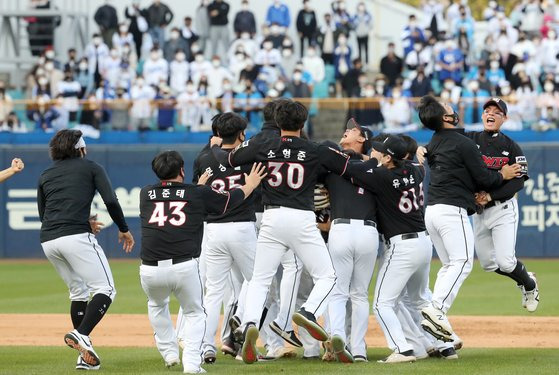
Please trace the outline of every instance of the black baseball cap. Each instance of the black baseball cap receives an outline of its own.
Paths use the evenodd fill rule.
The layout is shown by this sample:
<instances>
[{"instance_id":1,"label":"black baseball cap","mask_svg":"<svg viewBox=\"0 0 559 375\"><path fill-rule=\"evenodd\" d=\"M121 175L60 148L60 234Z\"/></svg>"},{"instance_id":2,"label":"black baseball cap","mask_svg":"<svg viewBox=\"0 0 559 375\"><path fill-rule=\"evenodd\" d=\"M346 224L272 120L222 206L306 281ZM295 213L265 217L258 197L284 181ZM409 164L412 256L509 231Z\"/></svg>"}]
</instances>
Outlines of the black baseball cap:
<instances>
[{"instance_id":1,"label":"black baseball cap","mask_svg":"<svg viewBox=\"0 0 559 375\"><path fill-rule=\"evenodd\" d=\"M363 143L363 151L364 155L369 153L372 146L372 144L373 132L369 129L358 124L354 118L353 117L348 120L348 121L346 125L346 129L350 130L351 129L356 128L360 131L361 135L361 136L365 138L365 141Z\"/></svg>"},{"instance_id":2,"label":"black baseball cap","mask_svg":"<svg viewBox=\"0 0 559 375\"><path fill-rule=\"evenodd\" d=\"M375 150L391 156L394 159L403 160L407 154L407 148L406 144L399 136L393 135L388 135L386 139L382 142L376 141L372 142L372 148Z\"/></svg>"},{"instance_id":3,"label":"black baseball cap","mask_svg":"<svg viewBox=\"0 0 559 375\"><path fill-rule=\"evenodd\" d=\"M507 115L507 111L508 109L506 103L501 99L497 97L491 97L483 106L484 111L487 107L488 107L492 105L496 106L502 111L505 116Z\"/></svg>"}]
</instances>

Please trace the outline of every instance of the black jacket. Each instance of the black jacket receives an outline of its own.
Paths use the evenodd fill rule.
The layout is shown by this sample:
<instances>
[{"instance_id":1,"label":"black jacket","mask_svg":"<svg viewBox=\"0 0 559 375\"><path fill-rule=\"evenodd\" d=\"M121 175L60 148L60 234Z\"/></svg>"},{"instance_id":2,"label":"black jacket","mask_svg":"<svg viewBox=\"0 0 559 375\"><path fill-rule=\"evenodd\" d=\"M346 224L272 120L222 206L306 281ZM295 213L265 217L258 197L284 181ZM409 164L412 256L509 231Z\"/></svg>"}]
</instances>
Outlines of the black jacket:
<instances>
[{"instance_id":1,"label":"black jacket","mask_svg":"<svg viewBox=\"0 0 559 375\"><path fill-rule=\"evenodd\" d=\"M316 16L314 11L306 12L303 8L298 14L296 22L297 31L302 34L306 37L313 37L316 33L317 29L317 25Z\"/></svg>"},{"instance_id":2,"label":"black jacket","mask_svg":"<svg viewBox=\"0 0 559 375\"><path fill-rule=\"evenodd\" d=\"M501 174L493 170L489 170L483 161L482 156L475 143L464 135L464 129L443 129L434 133L431 140L427 146L427 158L430 169L430 180L427 205L444 204L463 208L467 210L469 215L475 213L475 203L474 194L478 191L489 191L501 185L503 181Z\"/></svg>"},{"instance_id":3,"label":"black jacket","mask_svg":"<svg viewBox=\"0 0 559 375\"><path fill-rule=\"evenodd\" d=\"M248 32L252 34L256 34L256 25L255 18L253 13L249 11L240 11L235 15L234 26L234 31L237 33Z\"/></svg>"},{"instance_id":4,"label":"black jacket","mask_svg":"<svg viewBox=\"0 0 559 375\"><path fill-rule=\"evenodd\" d=\"M173 13L167 5L160 3L158 7L153 3L146 11L145 16L148 23L150 27L159 27L163 25L169 25L173 18Z\"/></svg>"},{"instance_id":5,"label":"black jacket","mask_svg":"<svg viewBox=\"0 0 559 375\"><path fill-rule=\"evenodd\" d=\"M118 18L116 9L110 5L104 5L99 7L94 15L94 19L97 24L104 29L116 29L118 26Z\"/></svg>"}]
</instances>

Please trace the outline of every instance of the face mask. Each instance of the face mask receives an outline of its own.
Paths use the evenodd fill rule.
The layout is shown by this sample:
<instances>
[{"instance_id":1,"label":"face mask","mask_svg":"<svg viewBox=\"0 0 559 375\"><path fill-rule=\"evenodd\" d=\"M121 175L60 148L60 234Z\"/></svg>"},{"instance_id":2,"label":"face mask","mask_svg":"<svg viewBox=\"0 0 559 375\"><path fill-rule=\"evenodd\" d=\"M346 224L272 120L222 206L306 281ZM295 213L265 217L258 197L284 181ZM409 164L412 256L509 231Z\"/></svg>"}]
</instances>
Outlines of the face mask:
<instances>
[{"instance_id":1,"label":"face mask","mask_svg":"<svg viewBox=\"0 0 559 375\"><path fill-rule=\"evenodd\" d=\"M46 60L45 57L40 57L38 60L38 64L41 65L43 65L44 64Z\"/></svg>"},{"instance_id":2,"label":"face mask","mask_svg":"<svg viewBox=\"0 0 559 375\"><path fill-rule=\"evenodd\" d=\"M410 21L409 24L410 28L414 28L416 25L416 21Z\"/></svg>"},{"instance_id":3,"label":"face mask","mask_svg":"<svg viewBox=\"0 0 559 375\"><path fill-rule=\"evenodd\" d=\"M178 39L180 35L178 31L174 31L170 33L170 37L173 41L174 40Z\"/></svg>"},{"instance_id":4,"label":"face mask","mask_svg":"<svg viewBox=\"0 0 559 375\"><path fill-rule=\"evenodd\" d=\"M361 5L359 6L358 7L358 11L362 13L365 12L365 7Z\"/></svg>"},{"instance_id":5,"label":"face mask","mask_svg":"<svg viewBox=\"0 0 559 375\"><path fill-rule=\"evenodd\" d=\"M47 59L52 59L56 56L55 55L54 51L50 50L46 52L45 55Z\"/></svg>"},{"instance_id":6,"label":"face mask","mask_svg":"<svg viewBox=\"0 0 559 375\"><path fill-rule=\"evenodd\" d=\"M340 10L344 10L346 8L345 3L339 3L338 9L339 8Z\"/></svg>"},{"instance_id":7,"label":"face mask","mask_svg":"<svg viewBox=\"0 0 559 375\"><path fill-rule=\"evenodd\" d=\"M280 27L273 25L275 26L270 27L270 32L274 34L278 34L280 31Z\"/></svg>"},{"instance_id":8,"label":"face mask","mask_svg":"<svg viewBox=\"0 0 559 375\"><path fill-rule=\"evenodd\" d=\"M455 85L454 82L445 82L444 84L444 88L448 90L449 90L453 89Z\"/></svg>"},{"instance_id":9,"label":"face mask","mask_svg":"<svg viewBox=\"0 0 559 375\"><path fill-rule=\"evenodd\" d=\"M196 55L195 60L196 62L200 63L204 61L204 59L203 55Z\"/></svg>"},{"instance_id":10,"label":"face mask","mask_svg":"<svg viewBox=\"0 0 559 375\"><path fill-rule=\"evenodd\" d=\"M468 86L471 91L477 91L479 88L479 82L477 81L474 81L470 82Z\"/></svg>"},{"instance_id":11,"label":"face mask","mask_svg":"<svg viewBox=\"0 0 559 375\"><path fill-rule=\"evenodd\" d=\"M88 65L86 64L88 63L80 63L79 65L79 69L83 71L87 70Z\"/></svg>"},{"instance_id":12,"label":"face mask","mask_svg":"<svg viewBox=\"0 0 559 375\"><path fill-rule=\"evenodd\" d=\"M293 80L298 82L301 81L302 77L302 74L300 73L294 73L293 76Z\"/></svg>"},{"instance_id":13,"label":"face mask","mask_svg":"<svg viewBox=\"0 0 559 375\"><path fill-rule=\"evenodd\" d=\"M499 63L498 61L492 61L490 64L491 69L496 70L498 69L500 64Z\"/></svg>"},{"instance_id":14,"label":"face mask","mask_svg":"<svg viewBox=\"0 0 559 375\"><path fill-rule=\"evenodd\" d=\"M549 82L548 82L544 84L544 88L545 92L552 92L554 89L554 84Z\"/></svg>"},{"instance_id":15,"label":"face mask","mask_svg":"<svg viewBox=\"0 0 559 375\"><path fill-rule=\"evenodd\" d=\"M316 55L316 51L313 49L311 49L307 51L307 56L310 57L315 57Z\"/></svg>"},{"instance_id":16,"label":"face mask","mask_svg":"<svg viewBox=\"0 0 559 375\"><path fill-rule=\"evenodd\" d=\"M338 42L340 45L345 45L347 41L346 38L340 38L339 37Z\"/></svg>"},{"instance_id":17,"label":"face mask","mask_svg":"<svg viewBox=\"0 0 559 375\"><path fill-rule=\"evenodd\" d=\"M220 60L212 60L212 64L214 68L216 68L220 67L221 63L220 65Z\"/></svg>"},{"instance_id":18,"label":"face mask","mask_svg":"<svg viewBox=\"0 0 559 375\"><path fill-rule=\"evenodd\" d=\"M275 85L275 89L280 92L282 92L285 88L285 86L283 82L279 82Z\"/></svg>"},{"instance_id":19,"label":"face mask","mask_svg":"<svg viewBox=\"0 0 559 375\"><path fill-rule=\"evenodd\" d=\"M231 90L231 86L232 88L231 84L223 84L223 88L226 92L227 91Z\"/></svg>"},{"instance_id":20,"label":"face mask","mask_svg":"<svg viewBox=\"0 0 559 375\"><path fill-rule=\"evenodd\" d=\"M456 126L458 125L460 120L459 115L455 112L451 115L446 115L447 117L451 117L453 118L452 122L449 122L453 125Z\"/></svg>"},{"instance_id":21,"label":"face mask","mask_svg":"<svg viewBox=\"0 0 559 375\"><path fill-rule=\"evenodd\" d=\"M244 54L240 53L241 54L236 54L235 56L238 61L243 61L244 59Z\"/></svg>"},{"instance_id":22,"label":"face mask","mask_svg":"<svg viewBox=\"0 0 559 375\"><path fill-rule=\"evenodd\" d=\"M45 78L43 77L38 80L39 85L44 86L46 86L48 82L49 81Z\"/></svg>"},{"instance_id":23,"label":"face mask","mask_svg":"<svg viewBox=\"0 0 559 375\"><path fill-rule=\"evenodd\" d=\"M187 91L192 93L193 91L194 93L194 89L195 89L193 85L187 85L186 88Z\"/></svg>"},{"instance_id":24,"label":"face mask","mask_svg":"<svg viewBox=\"0 0 559 375\"><path fill-rule=\"evenodd\" d=\"M41 69L37 69L35 75L37 77L39 77L45 75L45 70Z\"/></svg>"},{"instance_id":25,"label":"face mask","mask_svg":"<svg viewBox=\"0 0 559 375\"><path fill-rule=\"evenodd\" d=\"M263 47L265 48L263 49L270 50L271 50L273 46L273 44L269 42L265 43L264 43Z\"/></svg>"},{"instance_id":26,"label":"face mask","mask_svg":"<svg viewBox=\"0 0 559 375\"><path fill-rule=\"evenodd\" d=\"M505 86L501 88L501 93L503 96L507 96L511 93L511 89L510 86Z\"/></svg>"},{"instance_id":27,"label":"face mask","mask_svg":"<svg viewBox=\"0 0 559 375\"><path fill-rule=\"evenodd\" d=\"M139 87L142 87L144 85L144 81L142 80L137 80L136 83Z\"/></svg>"},{"instance_id":28,"label":"face mask","mask_svg":"<svg viewBox=\"0 0 559 375\"><path fill-rule=\"evenodd\" d=\"M200 47L198 45L194 44L191 47L191 51L194 55L195 54L200 51Z\"/></svg>"},{"instance_id":29,"label":"face mask","mask_svg":"<svg viewBox=\"0 0 559 375\"><path fill-rule=\"evenodd\" d=\"M153 52L150 54L150 58L153 60L157 60L159 57L159 53L155 52Z\"/></svg>"},{"instance_id":30,"label":"face mask","mask_svg":"<svg viewBox=\"0 0 559 375\"><path fill-rule=\"evenodd\" d=\"M121 26L120 28L119 26L119 31L122 33L126 33L127 31L127 27L125 26Z\"/></svg>"},{"instance_id":31,"label":"face mask","mask_svg":"<svg viewBox=\"0 0 559 375\"><path fill-rule=\"evenodd\" d=\"M96 37L94 38L93 39L93 43L97 46L101 44L102 40L100 37Z\"/></svg>"},{"instance_id":32,"label":"face mask","mask_svg":"<svg viewBox=\"0 0 559 375\"><path fill-rule=\"evenodd\" d=\"M118 51L114 50L111 50L110 52L110 56L114 58L117 58L118 56Z\"/></svg>"},{"instance_id":33,"label":"face mask","mask_svg":"<svg viewBox=\"0 0 559 375\"><path fill-rule=\"evenodd\" d=\"M181 62L185 60L185 56L186 57L184 53L178 53L176 56L176 60Z\"/></svg>"},{"instance_id":34,"label":"face mask","mask_svg":"<svg viewBox=\"0 0 559 375\"><path fill-rule=\"evenodd\" d=\"M244 11L248 11L249 10L249 6L248 4L244 4L243 3L242 8Z\"/></svg>"},{"instance_id":35,"label":"face mask","mask_svg":"<svg viewBox=\"0 0 559 375\"><path fill-rule=\"evenodd\" d=\"M421 44L416 43L415 45L414 43L414 50L418 52L422 49L422 48Z\"/></svg>"},{"instance_id":36,"label":"face mask","mask_svg":"<svg viewBox=\"0 0 559 375\"><path fill-rule=\"evenodd\" d=\"M551 31L549 31L547 35L549 39L555 39L556 37L556 33Z\"/></svg>"},{"instance_id":37,"label":"face mask","mask_svg":"<svg viewBox=\"0 0 559 375\"><path fill-rule=\"evenodd\" d=\"M130 47L128 46L124 46L122 49L122 50L124 54L128 54L130 51Z\"/></svg>"},{"instance_id":38,"label":"face mask","mask_svg":"<svg viewBox=\"0 0 559 375\"><path fill-rule=\"evenodd\" d=\"M293 51L291 50L293 49L283 49L282 52L282 56L285 57L289 57L291 56Z\"/></svg>"},{"instance_id":39,"label":"face mask","mask_svg":"<svg viewBox=\"0 0 559 375\"><path fill-rule=\"evenodd\" d=\"M244 34L241 34L241 39L246 40L250 39L250 34L246 33L242 33Z\"/></svg>"},{"instance_id":40,"label":"face mask","mask_svg":"<svg viewBox=\"0 0 559 375\"><path fill-rule=\"evenodd\" d=\"M363 91L363 95L366 97L373 97L375 93L374 89L367 89Z\"/></svg>"},{"instance_id":41,"label":"face mask","mask_svg":"<svg viewBox=\"0 0 559 375\"><path fill-rule=\"evenodd\" d=\"M50 71L54 70L54 64L51 62L45 64L45 70L50 72Z\"/></svg>"}]
</instances>

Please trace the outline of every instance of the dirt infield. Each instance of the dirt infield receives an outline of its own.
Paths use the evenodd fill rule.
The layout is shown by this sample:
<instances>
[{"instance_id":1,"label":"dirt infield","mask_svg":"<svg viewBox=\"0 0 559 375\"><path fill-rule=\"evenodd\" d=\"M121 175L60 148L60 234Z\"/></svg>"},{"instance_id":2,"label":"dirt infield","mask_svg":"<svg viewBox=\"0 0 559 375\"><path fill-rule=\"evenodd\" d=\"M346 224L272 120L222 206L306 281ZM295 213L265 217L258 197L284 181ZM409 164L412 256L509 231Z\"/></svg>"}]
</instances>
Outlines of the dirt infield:
<instances>
[{"instance_id":1,"label":"dirt infield","mask_svg":"<svg viewBox=\"0 0 559 375\"><path fill-rule=\"evenodd\" d=\"M463 340L466 347L538 348L559 348L559 317L511 316L451 316L450 320L455 330ZM65 314L0 314L0 346L28 345L55 346L63 345L63 336L71 326L69 316ZM92 337L96 346L142 347L154 345L152 332L147 315L133 314L109 314L96 329ZM368 345L374 347L385 347L386 343L378 325L371 315L367 341Z\"/></svg>"}]
</instances>

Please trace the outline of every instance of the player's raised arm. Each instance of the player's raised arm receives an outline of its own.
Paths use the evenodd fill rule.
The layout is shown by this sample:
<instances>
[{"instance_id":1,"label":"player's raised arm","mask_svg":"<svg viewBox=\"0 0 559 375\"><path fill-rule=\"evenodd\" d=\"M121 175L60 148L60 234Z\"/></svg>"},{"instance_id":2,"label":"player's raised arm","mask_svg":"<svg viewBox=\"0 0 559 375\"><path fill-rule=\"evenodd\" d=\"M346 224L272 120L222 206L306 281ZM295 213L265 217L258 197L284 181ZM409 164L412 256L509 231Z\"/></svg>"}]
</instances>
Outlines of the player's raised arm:
<instances>
[{"instance_id":1,"label":"player's raised arm","mask_svg":"<svg viewBox=\"0 0 559 375\"><path fill-rule=\"evenodd\" d=\"M24 164L22 160L18 158L14 158L11 163L10 167L4 170L0 171L0 182L2 182L8 179L14 175L20 172L24 169Z\"/></svg>"},{"instance_id":2,"label":"player's raised arm","mask_svg":"<svg viewBox=\"0 0 559 375\"><path fill-rule=\"evenodd\" d=\"M95 164L93 171L94 182L97 190L100 194L107 208L107 210L112 219L118 227L120 232L124 233L128 232L128 226L125 220L123 212L119 202L105 171L100 165Z\"/></svg>"},{"instance_id":3,"label":"player's raised arm","mask_svg":"<svg viewBox=\"0 0 559 375\"><path fill-rule=\"evenodd\" d=\"M339 175L343 175L346 171L350 158L349 156L331 147L324 145L319 145L318 152L320 162L322 166L331 171Z\"/></svg>"}]
</instances>

